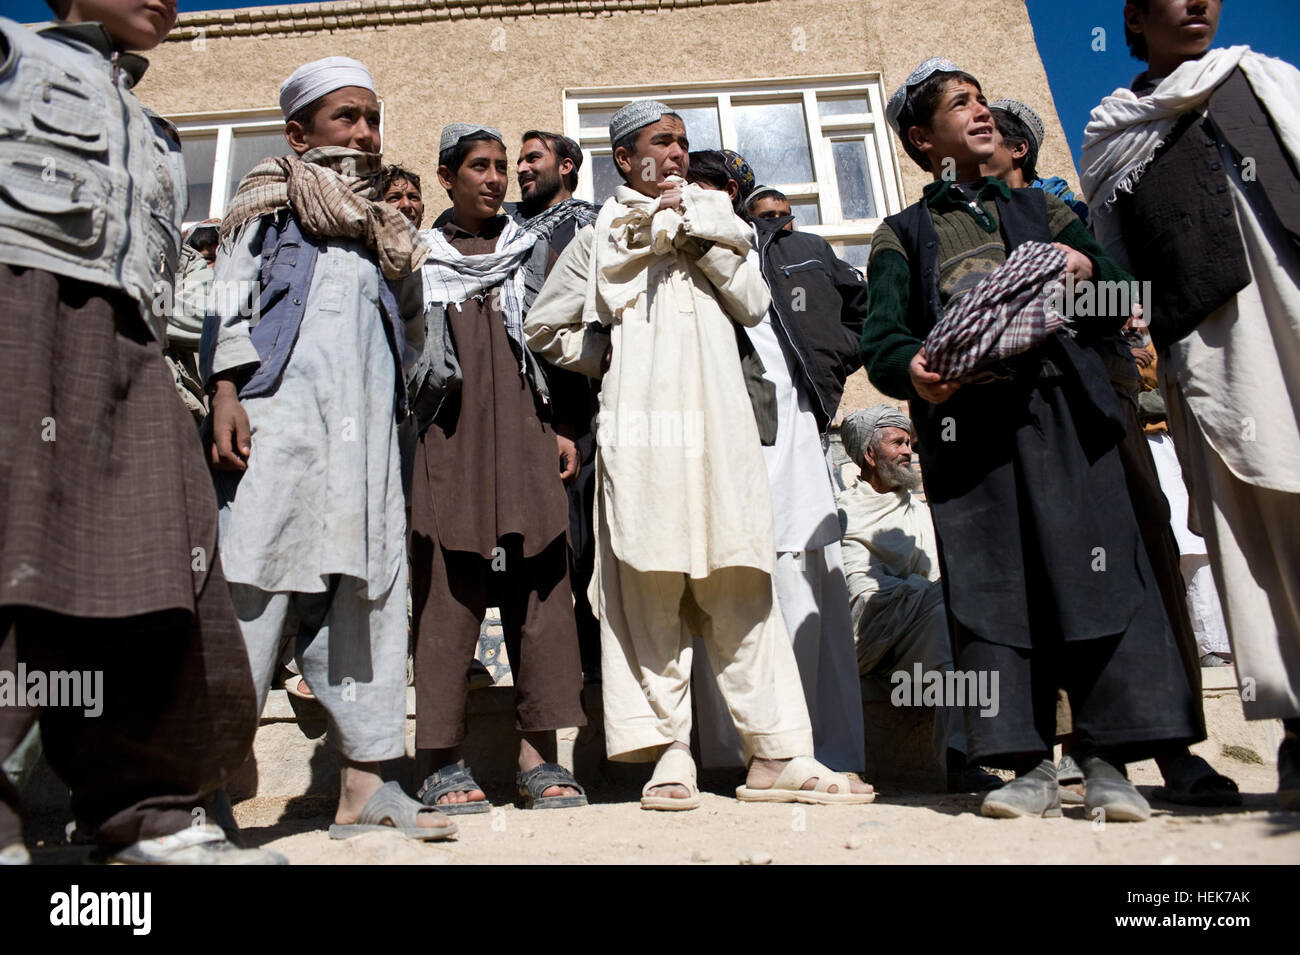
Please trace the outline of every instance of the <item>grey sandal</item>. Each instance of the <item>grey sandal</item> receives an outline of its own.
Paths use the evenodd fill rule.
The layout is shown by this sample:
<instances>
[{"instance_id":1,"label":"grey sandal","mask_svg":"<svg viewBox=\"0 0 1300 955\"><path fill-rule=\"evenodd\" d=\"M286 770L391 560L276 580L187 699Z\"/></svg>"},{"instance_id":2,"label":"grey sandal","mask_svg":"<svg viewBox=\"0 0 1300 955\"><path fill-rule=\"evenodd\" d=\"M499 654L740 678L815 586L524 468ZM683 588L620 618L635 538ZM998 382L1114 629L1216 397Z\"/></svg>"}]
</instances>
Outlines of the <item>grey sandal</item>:
<instances>
[{"instance_id":1,"label":"grey sandal","mask_svg":"<svg viewBox=\"0 0 1300 955\"><path fill-rule=\"evenodd\" d=\"M516 781L520 793L525 799L525 809L557 809L582 807L588 804L584 788L578 784L571 773L563 767L554 763L542 763L528 771L517 775ZM579 796L543 796L545 790L554 786L572 787L578 790Z\"/></svg>"},{"instance_id":2,"label":"grey sandal","mask_svg":"<svg viewBox=\"0 0 1300 955\"><path fill-rule=\"evenodd\" d=\"M419 812L439 811L423 805L407 796L396 781L388 781L365 804L356 824L334 824L330 826L329 833L331 839L346 839L372 832L395 832L413 840L422 841L441 841L456 835L457 828L453 822L439 828L423 827L418 825Z\"/></svg>"},{"instance_id":3,"label":"grey sandal","mask_svg":"<svg viewBox=\"0 0 1300 955\"><path fill-rule=\"evenodd\" d=\"M461 792L482 791L482 787L476 782L469 767L453 763L438 770L426 778L417 794L420 801L425 805L436 809L447 815L483 813L493 808L487 798L459 803L438 804L438 799L451 793Z\"/></svg>"}]
</instances>

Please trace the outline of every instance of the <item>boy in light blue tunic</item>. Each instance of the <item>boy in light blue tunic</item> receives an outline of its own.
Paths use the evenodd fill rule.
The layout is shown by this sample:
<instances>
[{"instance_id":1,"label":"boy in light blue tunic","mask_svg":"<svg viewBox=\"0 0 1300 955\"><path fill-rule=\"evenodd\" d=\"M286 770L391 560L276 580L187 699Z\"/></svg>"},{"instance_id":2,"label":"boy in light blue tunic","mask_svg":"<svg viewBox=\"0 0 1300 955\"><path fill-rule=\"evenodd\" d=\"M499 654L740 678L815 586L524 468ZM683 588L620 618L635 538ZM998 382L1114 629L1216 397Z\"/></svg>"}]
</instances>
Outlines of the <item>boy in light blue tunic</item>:
<instances>
[{"instance_id":1,"label":"boy in light blue tunic","mask_svg":"<svg viewBox=\"0 0 1300 955\"><path fill-rule=\"evenodd\" d=\"M427 253L410 223L374 195L381 166L378 104L368 70L354 59L331 57L302 66L282 85L280 97L292 156L265 159L242 182L223 223L216 268L216 314L209 315L204 337L203 371L213 397L211 462L218 471L222 542L229 555L229 577L261 702L266 700L285 632L296 633L295 655L304 678L323 706L342 761L340 802L331 835L340 839L369 829L392 827L415 839L443 839L456 831L449 821L380 779L379 763L404 755L407 645L405 522L397 428L406 411L404 387L405 323L423 316L418 266Z\"/></svg>"}]
</instances>

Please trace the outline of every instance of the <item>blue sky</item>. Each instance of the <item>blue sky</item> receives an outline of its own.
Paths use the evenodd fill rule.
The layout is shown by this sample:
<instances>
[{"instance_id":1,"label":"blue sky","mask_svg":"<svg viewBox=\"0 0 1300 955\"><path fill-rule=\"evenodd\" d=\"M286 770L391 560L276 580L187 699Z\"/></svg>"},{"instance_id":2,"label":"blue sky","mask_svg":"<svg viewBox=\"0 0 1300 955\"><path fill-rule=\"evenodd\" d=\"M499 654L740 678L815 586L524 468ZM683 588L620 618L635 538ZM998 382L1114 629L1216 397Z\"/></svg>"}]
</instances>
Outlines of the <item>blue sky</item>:
<instances>
[{"instance_id":1,"label":"blue sky","mask_svg":"<svg viewBox=\"0 0 1300 955\"><path fill-rule=\"evenodd\" d=\"M1143 69L1143 64L1130 56L1123 37L1122 0L1085 0L1076 3L1065 0L1026 0L1041 57L1045 65L1055 103L1077 165L1085 126L1092 107L1115 88L1128 85L1134 76ZM1300 65L1300 3L1295 0L1224 0L1215 46L1247 44L1256 50ZM1093 51L1095 28L1105 29L1105 51Z\"/></svg>"},{"instance_id":2,"label":"blue sky","mask_svg":"<svg viewBox=\"0 0 1300 955\"><path fill-rule=\"evenodd\" d=\"M1123 37L1122 0L1027 0L1027 5L1056 105L1077 163L1083 132L1091 108L1116 87L1127 85L1142 66L1128 54ZM1250 44L1255 50L1300 64L1300 2L1296 0L1225 0L1216 45ZM0 0L0 8L6 16L25 22L48 19L48 9L42 0ZM225 0L180 0L181 12L266 4L240 4ZM1094 31L1104 29L1104 50L1093 49L1100 37Z\"/></svg>"}]
</instances>

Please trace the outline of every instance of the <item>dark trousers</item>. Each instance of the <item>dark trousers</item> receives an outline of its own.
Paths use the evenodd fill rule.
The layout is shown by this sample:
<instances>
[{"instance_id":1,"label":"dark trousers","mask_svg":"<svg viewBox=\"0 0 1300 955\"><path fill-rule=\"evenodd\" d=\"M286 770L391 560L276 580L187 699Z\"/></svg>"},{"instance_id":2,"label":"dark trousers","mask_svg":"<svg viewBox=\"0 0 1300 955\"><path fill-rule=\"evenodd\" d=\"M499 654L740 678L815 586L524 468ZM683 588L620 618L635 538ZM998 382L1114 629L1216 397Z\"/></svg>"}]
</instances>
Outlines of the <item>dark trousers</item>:
<instances>
[{"instance_id":1,"label":"dark trousers","mask_svg":"<svg viewBox=\"0 0 1300 955\"><path fill-rule=\"evenodd\" d=\"M589 440L578 443L583 455L582 465L574 481L566 487L570 510L569 561L571 587L574 598L574 612L583 671L597 676L601 673L600 624L588 600L587 591L594 569L595 543L593 521L595 489L594 436L589 436Z\"/></svg>"},{"instance_id":2,"label":"dark trousers","mask_svg":"<svg viewBox=\"0 0 1300 955\"><path fill-rule=\"evenodd\" d=\"M582 675L569 579L565 534L558 537L535 557L523 558L517 537L504 540L499 558L486 558L470 552L448 551L426 536L412 535L412 553L415 632L416 746L420 749L446 749L461 745L466 735L467 674L476 649L481 624L488 606L498 606L515 687L517 727L524 733L587 725L581 706Z\"/></svg>"},{"instance_id":3,"label":"dark trousers","mask_svg":"<svg viewBox=\"0 0 1300 955\"><path fill-rule=\"evenodd\" d=\"M1013 769L1027 756L1050 757L1056 733L1058 688L1066 690L1070 703L1077 749L1105 749L1126 762L1153 757L1170 741L1189 743L1203 737L1198 720L1199 700L1189 687L1145 553L1139 553L1140 572L1148 584L1145 597L1135 617L1122 633L1095 640L1061 640L1055 609L1047 604L1048 588L1038 579L1042 565L1029 561L1033 648L1006 647L980 638L950 615L957 670L998 674L997 715L981 716L979 707L967 706L964 712L970 763Z\"/></svg>"},{"instance_id":4,"label":"dark trousers","mask_svg":"<svg viewBox=\"0 0 1300 955\"><path fill-rule=\"evenodd\" d=\"M16 673L20 662L27 671L101 671L101 714L89 717L82 706L0 707L0 757L10 755L38 719L46 760L71 791L72 810L80 831L94 833L99 844L112 849L179 831L195 823L195 808L210 812L210 797L242 763L250 750L257 724L254 690L246 652L226 583L216 557L197 602L197 615L176 609L120 619L75 618L33 608L0 607L0 670ZM17 793L0 774L0 847L18 840Z\"/></svg>"},{"instance_id":5,"label":"dark trousers","mask_svg":"<svg viewBox=\"0 0 1300 955\"><path fill-rule=\"evenodd\" d=\"M1170 507L1161 487L1152 453L1132 402L1124 400L1123 405L1129 420L1129 426L1119 448L1126 482L1143 542L1174 636L1182 667L1192 693L1199 738L1204 738L1205 732L1199 652L1187 607L1186 586L1180 567L1180 553L1170 522Z\"/></svg>"}]
</instances>

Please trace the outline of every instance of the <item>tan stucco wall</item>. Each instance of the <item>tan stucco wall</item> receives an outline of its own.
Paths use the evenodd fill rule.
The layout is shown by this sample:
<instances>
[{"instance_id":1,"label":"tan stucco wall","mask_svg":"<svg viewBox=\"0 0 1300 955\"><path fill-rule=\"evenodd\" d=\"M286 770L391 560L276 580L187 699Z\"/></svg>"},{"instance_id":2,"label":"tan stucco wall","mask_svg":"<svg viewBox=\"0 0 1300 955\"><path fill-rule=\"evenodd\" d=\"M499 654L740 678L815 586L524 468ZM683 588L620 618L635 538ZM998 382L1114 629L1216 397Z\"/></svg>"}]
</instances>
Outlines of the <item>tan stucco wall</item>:
<instances>
[{"instance_id":1,"label":"tan stucco wall","mask_svg":"<svg viewBox=\"0 0 1300 955\"><path fill-rule=\"evenodd\" d=\"M439 129L446 123L466 119L500 126L510 145L529 127L563 130L562 90L575 87L645 85L841 73L881 72L887 96L924 57L945 55L981 79L989 99L1013 95L1040 112L1048 130L1038 166L1043 175L1060 174L1076 186L1077 177L1037 51L1024 0L763 0L752 3L583 16L571 14L500 19L466 19L297 35L205 37L201 45L189 40L168 41L150 54L151 68L137 93L163 115L276 106L280 82L299 64L327 55L351 55L368 64L385 105L385 158L412 167L426 179L426 199L435 213L447 204L433 178ZM928 178L898 149L906 203L914 200ZM864 381L851 381L845 411L871 402L875 397ZM508 198L518 198L513 181Z\"/></svg>"}]
</instances>

